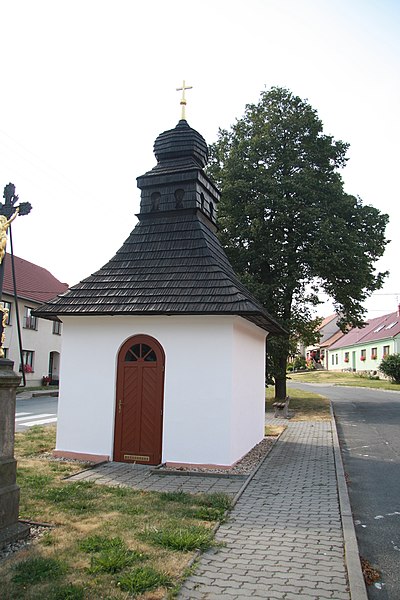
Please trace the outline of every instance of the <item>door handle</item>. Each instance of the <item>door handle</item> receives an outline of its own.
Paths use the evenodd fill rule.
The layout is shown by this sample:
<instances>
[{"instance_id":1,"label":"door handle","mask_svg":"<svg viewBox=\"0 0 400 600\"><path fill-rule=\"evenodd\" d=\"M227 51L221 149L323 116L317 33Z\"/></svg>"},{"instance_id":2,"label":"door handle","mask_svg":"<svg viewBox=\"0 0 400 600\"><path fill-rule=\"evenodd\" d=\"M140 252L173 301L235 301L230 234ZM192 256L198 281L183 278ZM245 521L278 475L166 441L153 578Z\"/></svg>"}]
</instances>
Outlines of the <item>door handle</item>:
<instances>
[{"instance_id":1,"label":"door handle","mask_svg":"<svg viewBox=\"0 0 400 600\"><path fill-rule=\"evenodd\" d=\"M122 406L123 403L121 399L119 399L118 402L118 410L119 414L121 414Z\"/></svg>"}]
</instances>

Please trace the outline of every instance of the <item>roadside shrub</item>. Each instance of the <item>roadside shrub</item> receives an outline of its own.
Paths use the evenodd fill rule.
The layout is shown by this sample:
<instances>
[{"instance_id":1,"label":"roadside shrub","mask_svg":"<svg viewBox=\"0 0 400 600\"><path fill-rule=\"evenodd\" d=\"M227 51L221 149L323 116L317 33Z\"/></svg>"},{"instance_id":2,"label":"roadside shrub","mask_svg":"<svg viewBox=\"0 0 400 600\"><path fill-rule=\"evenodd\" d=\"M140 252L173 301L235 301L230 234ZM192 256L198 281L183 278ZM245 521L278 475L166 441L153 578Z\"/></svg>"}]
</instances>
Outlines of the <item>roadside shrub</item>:
<instances>
[{"instance_id":1,"label":"roadside shrub","mask_svg":"<svg viewBox=\"0 0 400 600\"><path fill-rule=\"evenodd\" d=\"M299 356L295 358L293 364L293 368L294 370L305 369L307 365L306 366L306 361L304 357L300 356Z\"/></svg>"},{"instance_id":2,"label":"roadside shrub","mask_svg":"<svg viewBox=\"0 0 400 600\"><path fill-rule=\"evenodd\" d=\"M388 377L395 383L400 383L400 354L392 354L384 357L380 364L379 369L382 373Z\"/></svg>"}]
</instances>

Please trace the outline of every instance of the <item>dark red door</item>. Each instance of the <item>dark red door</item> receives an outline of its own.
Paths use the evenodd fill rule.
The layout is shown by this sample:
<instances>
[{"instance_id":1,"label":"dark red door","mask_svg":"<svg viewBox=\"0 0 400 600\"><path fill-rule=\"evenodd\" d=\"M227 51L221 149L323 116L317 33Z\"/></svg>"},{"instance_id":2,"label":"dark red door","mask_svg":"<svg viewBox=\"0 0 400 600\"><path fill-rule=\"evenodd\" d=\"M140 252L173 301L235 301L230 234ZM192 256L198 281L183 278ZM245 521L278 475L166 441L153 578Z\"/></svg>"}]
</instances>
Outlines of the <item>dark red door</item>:
<instances>
[{"instance_id":1,"label":"dark red door","mask_svg":"<svg viewBox=\"0 0 400 600\"><path fill-rule=\"evenodd\" d=\"M163 385L165 356L161 345L151 336L139 335L131 338L125 342L120 351L118 357L117 389L114 443L114 460L118 462L132 462L155 465L161 463L162 443Z\"/></svg>"}]
</instances>

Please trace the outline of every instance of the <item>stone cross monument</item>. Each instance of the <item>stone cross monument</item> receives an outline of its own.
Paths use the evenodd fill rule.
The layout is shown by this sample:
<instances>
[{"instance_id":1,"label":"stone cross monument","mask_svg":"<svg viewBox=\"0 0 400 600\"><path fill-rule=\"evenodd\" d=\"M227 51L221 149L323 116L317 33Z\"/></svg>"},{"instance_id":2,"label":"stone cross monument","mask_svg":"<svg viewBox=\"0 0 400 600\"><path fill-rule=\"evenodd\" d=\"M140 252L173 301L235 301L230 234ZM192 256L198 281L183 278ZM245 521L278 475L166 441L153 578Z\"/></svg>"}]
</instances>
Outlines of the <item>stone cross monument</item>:
<instances>
[{"instance_id":1,"label":"stone cross monument","mask_svg":"<svg viewBox=\"0 0 400 600\"><path fill-rule=\"evenodd\" d=\"M19 487L16 483L16 461L14 457L14 439L16 390L20 383L21 377L13 371L13 362L5 358L3 348L4 334L3 330L6 319L4 305L0 302L0 311L4 314L1 319L0 344L0 548L29 535L29 526L18 522L19 508ZM14 206L19 197L15 195L15 186L9 184L5 188L4 193L5 203L0 205L0 301L2 297L2 288L4 273L4 261L7 238L7 230L11 223L18 215L27 214L31 208L29 202Z\"/></svg>"}]
</instances>

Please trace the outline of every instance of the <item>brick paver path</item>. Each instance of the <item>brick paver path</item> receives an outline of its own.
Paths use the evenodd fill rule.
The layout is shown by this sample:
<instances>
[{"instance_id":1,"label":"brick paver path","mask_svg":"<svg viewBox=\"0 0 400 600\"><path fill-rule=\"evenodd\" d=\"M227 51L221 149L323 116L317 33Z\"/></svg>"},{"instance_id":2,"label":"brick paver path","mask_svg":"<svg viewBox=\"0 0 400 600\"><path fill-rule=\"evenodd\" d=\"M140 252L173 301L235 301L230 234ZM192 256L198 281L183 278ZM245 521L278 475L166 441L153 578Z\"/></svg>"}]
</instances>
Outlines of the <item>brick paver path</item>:
<instances>
[{"instance_id":1,"label":"brick paver path","mask_svg":"<svg viewBox=\"0 0 400 600\"><path fill-rule=\"evenodd\" d=\"M226 477L193 475L163 475L155 473L151 473L151 469L147 466L113 462L108 462L70 477L68 481L88 481L100 484L130 487L137 490L164 492L175 491L183 491L189 493L213 493L222 492L234 497L242 487L247 478L246 476L238 476Z\"/></svg>"},{"instance_id":2,"label":"brick paver path","mask_svg":"<svg viewBox=\"0 0 400 600\"><path fill-rule=\"evenodd\" d=\"M225 524L218 529L217 540L224 543L224 547L202 554L195 574L186 581L178 597L182 600L204 600L256 598L287 600L314 600L319 599L350 600L344 563L342 531L338 500L331 427L330 422L291 423L245 490Z\"/></svg>"}]
</instances>

